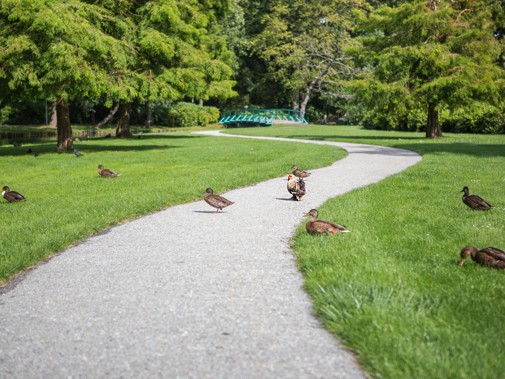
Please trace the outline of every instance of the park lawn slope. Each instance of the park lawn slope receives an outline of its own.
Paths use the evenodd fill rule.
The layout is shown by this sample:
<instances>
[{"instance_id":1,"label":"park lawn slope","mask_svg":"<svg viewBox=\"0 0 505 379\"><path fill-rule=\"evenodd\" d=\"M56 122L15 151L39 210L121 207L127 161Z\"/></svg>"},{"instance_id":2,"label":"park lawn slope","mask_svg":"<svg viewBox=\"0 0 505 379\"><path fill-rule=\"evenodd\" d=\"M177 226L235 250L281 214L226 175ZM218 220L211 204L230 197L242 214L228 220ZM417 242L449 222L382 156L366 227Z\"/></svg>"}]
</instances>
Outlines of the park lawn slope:
<instances>
[{"instance_id":1,"label":"park lawn slope","mask_svg":"<svg viewBox=\"0 0 505 379\"><path fill-rule=\"evenodd\" d=\"M421 162L401 173L373 185L356 190L328 201L319 210L321 219L329 219L347 226L351 233L330 237L308 236L302 224L297 231L293 243L299 267L305 278L305 287L315 303L315 310L327 327L357 353L360 361L371 375L378 378L503 378L503 355L505 351L505 331L502 324L505 311L505 272L479 266L469 259L463 268L458 266L459 252L466 245L474 245L481 249L491 245L505 250L505 135L464 135L448 134L439 140L427 140L419 133L368 131L346 126L311 126L238 130L234 133L365 143L410 149L421 154L423 158ZM497 207L488 212L474 211L462 204L460 192L465 185Z\"/></svg>"},{"instance_id":2,"label":"park lawn slope","mask_svg":"<svg viewBox=\"0 0 505 379\"><path fill-rule=\"evenodd\" d=\"M156 134L143 134L141 139L118 140L114 139L92 139L76 143L77 148L84 156L77 159L72 153L56 154L54 142L46 143L26 144L21 147L0 146L1 186L7 185L27 197L27 202L11 204L1 198L0 211L2 222L2 232L0 236L0 281L8 281L13 275L83 239L108 227L174 205L202 199L206 188L211 187L218 193L288 174L294 161L311 168L326 166L345 156L345 151L329 147L299 145L283 142L272 142L210 137L184 133ZM99 164L120 173L121 177L113 178L98 177L97 168ZM36 158L26 152L30 148L39 154Z\"/></svg>"}]
</instances>

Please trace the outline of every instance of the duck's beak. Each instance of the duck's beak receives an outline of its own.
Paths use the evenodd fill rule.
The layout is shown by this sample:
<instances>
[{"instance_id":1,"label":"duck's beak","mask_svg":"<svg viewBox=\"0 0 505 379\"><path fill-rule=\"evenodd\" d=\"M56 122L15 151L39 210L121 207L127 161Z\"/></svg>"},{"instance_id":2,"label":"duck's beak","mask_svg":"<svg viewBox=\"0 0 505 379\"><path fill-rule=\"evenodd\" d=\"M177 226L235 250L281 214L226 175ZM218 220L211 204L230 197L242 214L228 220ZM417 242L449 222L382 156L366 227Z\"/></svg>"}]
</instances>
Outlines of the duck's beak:
<instances>
[{"instance_id":1,"label":"duck's beak","mask_svg":"<svg viewBox=\"0 0 505 379\"><path fill-rule=\"evenodd\" d=\"M459 265L461 267L464 265L466 258L462 258L459 262L458 266Z\"/></svg>"}]
</instances>

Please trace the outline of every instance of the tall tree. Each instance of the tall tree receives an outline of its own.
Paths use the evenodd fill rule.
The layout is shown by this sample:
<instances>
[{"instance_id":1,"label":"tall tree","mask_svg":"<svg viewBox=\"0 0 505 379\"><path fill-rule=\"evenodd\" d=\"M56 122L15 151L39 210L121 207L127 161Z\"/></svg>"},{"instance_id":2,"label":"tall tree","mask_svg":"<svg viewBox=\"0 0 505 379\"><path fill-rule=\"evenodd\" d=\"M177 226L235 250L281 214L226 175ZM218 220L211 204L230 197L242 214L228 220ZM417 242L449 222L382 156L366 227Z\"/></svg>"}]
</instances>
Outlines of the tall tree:
<instances>
[{"instance_id":1,"label":"tall tree","mask_svg":"<svg viewBox=\"0 0 505 379\"><path fill-rule=\"evenodd\" d=\"M349 63L349 58L344 55L343 47L349 40L349 31L351 26L348 18L359 1L323 0L315 3L298 0L287 2L280 0L275 0L268 3L260 21L263 28L254 40L254 50L264 61L267 67L269 76L272 81L281 83L289 97L293 108L305 112L308 103L314 92L339 94L338 79L349 75L351 67Z\"/></svg>"},{"instance_id":2,"label":"tall tree","mask_svg":"<svg viewBox=\"0 0 505 379\"><path fill-rule=\"evenodd\" d=\"M69 102L75 99L96 99L102 97L120 98L124 92L135 91L127 83L125 71L133 51L125 42L112 37L111 31L126 31L129 27L128 23L99 6L75 0L1 0L0 5L0 96L11 96L28 99L43 99L56 102L58 139L57 146L59 150L72 150L72 131L69 115Z\"/></svg>"},{"instance_id":3,"label":"tall tree","mask_svg":"<svg viewBox=\"0 0 505 379\"><path fill-rule=\"evenodd\" d=\"M360 31L364 34L361 38L363 47L354 51L356 61L364 70L362 77L351 84L359 99L369 107L385 114L403 111L407 113L417 107L424 107L426 116L426 138L435 138L442 135L438 113L442 107L454 108L464 106L477 101L499 104L503 100L504 82L504 70L497 64L500 53L499 43L496 37L496 14L504 11L496 1L486 0L415 0L402 3L396 7L382 6L362 20Z\"/></svg>"},{"instance_id":4,"label":"tall tree","mask_svg":"<svg viewBox=\"0 0 505 379\"><path fill-rule=\"evenodd\" d=\"M232 89L234 83L230 79L232 72L229 66L230 56L223 39L217 36L216 29L218 19L224 15L229 5L228 0L159 0L155 1L131 2L128 15L136 25L134 33L123 37L135 45L136 54L129 69L136 74L137 81L135 97L123 98L118 111L119 120L116 129L116 137L130 137L129 120L130 103L135 100L142 102L152 102L168 100L175 101L186 97L206 100L210 98L229 97L235 94ZM115 2L108 1L106 6L118 16L124 13L124 8Z\"/></svg>"}]
</instances>

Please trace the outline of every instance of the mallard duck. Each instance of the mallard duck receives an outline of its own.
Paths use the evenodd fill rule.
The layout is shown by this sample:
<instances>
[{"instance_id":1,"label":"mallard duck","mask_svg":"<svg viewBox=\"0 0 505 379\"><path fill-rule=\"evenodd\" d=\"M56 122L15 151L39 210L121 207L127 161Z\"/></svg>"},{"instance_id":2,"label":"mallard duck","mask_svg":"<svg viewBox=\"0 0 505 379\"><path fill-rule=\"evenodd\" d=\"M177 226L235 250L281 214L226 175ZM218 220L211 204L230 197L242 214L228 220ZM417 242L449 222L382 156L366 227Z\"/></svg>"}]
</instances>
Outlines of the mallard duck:
<instances>
[{"instance_id":1,"label":"mallard duck","mask_svg":"<svg viewBox=\"0 0 505 379\"><path fill-rule=\"evenodd\" d=\"M105 166L101 165L98 165L98 172L100 176L107 177L117 177L121 175L109 169L103 167Z\"/></svg>"},{"instance_id":2,"label":"mallard duck","mask_svg":"<svg viewBox=\"0 0 505 379\"><path fill-rule=\"evenodd\" d=\"M292 175L288 175L288 179L287 188L288 192L292 195L292 199L296 201L298 201L302 200L306 193L304 180L301 178L297 181Z\"/></svg>"},{"instance_id":3,"label":"mallard duck","mask_svg":"<svg viewBox=\"0 0 505 379\"><path fill-rule=\"evenodd\" d=\"M466 246L461 250L460 255L461 259L458 265L463 266L466 259L470 256L477 263L481 265L486 266L497 268L505 269L505 252L497 248L492 247L488 247L480 250L473 246Z\"/></svg>"},{"instance_id":4,"label":"mallard duck","mask_svg":"<svg viewBox=\"0 0 505 379\"><path fill-rule=\"evenodd\" d=\"M224 208L230 205L234 204L235 203L219 195L215 194L213 194L213 190L211 188L207 188L205 192L204 199L209 205L215 208L216 208L216 212L218 212Z\"/></svg>"},{"instance_id":5,"label":"mallard duck","mask_svg":"<svg viewBox=\"0 0 505 379\"><path fill-rule=\"evenodd\" d=\"M304 170L300 169L295 165L291 166L292 174L296 176L296 177L303 178L307 177L311 175L312 174Z\"/></svg>"},{"instance_id":6,"label":"mallard duck","mask_svg":"<svg viewBox=\"0 0 505 379\"><path fill-rule=\"evenodd\" d=\"M78 158L84 155L82 154L76 149L73 150L74 155Z\"/></svg>"},{"instance_id":7,"label":"mallard duck","mask_svg":"<svg viewBox=\"0 0 505 379\"><path fill-rule=\"evenodd\" d=\"M473 209L480 210L488 210L494 207L479 196L477 195L469 195L469 189L466 185L461 192L465 192L464 193L462 197L462 200L464 204Z\"/></svg>"},{"instance_id":8,"label":"mallard duck","mask_svg":"<svg viewBox=\"0 0 505 379\"><path fill-rule=\"evenodd\" d=\"M332 234L334 235L338 233L344 233L349 232L345 226L333 223L329 221L317 220L318 216L318 212L316 209L312 209L307 213L303 216L309 216L313 217L306 223L306 229L309 234Z\"/></svg>"},{"instance_id":9,"label":"mallard duck","mask_svg":"<svg viewBox=\"0 0 505 379\"><path fill-rule=\"evenodd\" d=\"M26 199L24 196L19 193L15 191L10 191L10 189L8 186L4 186L2 190L2 197L8 201L10 203L22 201L25 201Z\"/></svg>"}]
</instances>

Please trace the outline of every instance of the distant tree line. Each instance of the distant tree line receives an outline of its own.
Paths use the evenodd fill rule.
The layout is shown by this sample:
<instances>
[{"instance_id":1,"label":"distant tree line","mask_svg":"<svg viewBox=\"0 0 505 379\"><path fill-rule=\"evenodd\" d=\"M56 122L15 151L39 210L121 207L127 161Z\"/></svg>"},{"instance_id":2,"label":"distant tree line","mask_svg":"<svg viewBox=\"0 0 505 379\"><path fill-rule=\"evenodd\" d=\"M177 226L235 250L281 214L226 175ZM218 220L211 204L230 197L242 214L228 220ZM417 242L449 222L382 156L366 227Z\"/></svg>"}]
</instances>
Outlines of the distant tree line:
<instances>
[{"instance_id":1,"label":"distant tree line","mask_svg":"<svg viewBox=\"0 0 505 379\"><path fill-rule=\"evenodd\" d=\"M179 102L210 105L222 109L240 107L290 108L301 110L311 122L335 122L359 124L369 128L425 131L428 138L436 138L445 131L496 133L504 130L505 104L505 2L494 0L411 0L407 1L321 0L317 2L273 0L125 0L120 2L109 0L0 0L0 122L41 123L40 114L47 104L56 111L59 149L72 149L71 123L98 123L104 120L115 120L117 137L129 137L129 123L149 125L169 122L165 115Z\"/></svg>"}]
</instances>

